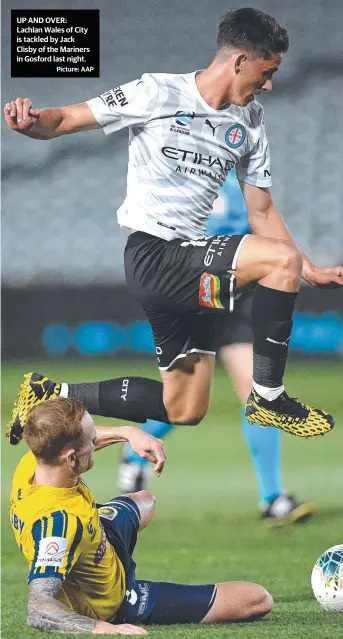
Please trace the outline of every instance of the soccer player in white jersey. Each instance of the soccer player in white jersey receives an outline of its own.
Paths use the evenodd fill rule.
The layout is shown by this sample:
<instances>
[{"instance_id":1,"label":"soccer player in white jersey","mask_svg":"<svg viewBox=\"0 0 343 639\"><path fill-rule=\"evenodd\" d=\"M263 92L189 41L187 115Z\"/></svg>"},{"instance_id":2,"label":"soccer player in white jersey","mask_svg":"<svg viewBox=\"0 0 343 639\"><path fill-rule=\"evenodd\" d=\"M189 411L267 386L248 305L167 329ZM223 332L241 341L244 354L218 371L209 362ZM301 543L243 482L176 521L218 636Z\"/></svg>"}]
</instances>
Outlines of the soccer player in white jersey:
<instances>
[{"instance_id":1,"label":"soccer player in white jersey","mask_svg":"<svg viewBox=\"0 0 343 639\"><path fill-rule=\"evenodd\" d=\"M152 327L162 382L138 377L126 377L87 384L57 384L38 374L27 374L10 422L10 439L14 444L20 440L28 409L39 402L58 395L75 397L83 401L90 413L142 422L148 418L176 424L198 424L207 412L215 360L214 329L215 315L233 312L236 296L255 284L252 311L253 349L253 388L246 405L246 417L253 423L280 428L294 435L306 437L327 433L335 422L329 413L305 405L286 394L283 383L294 306L302 277L314 285L343 285L343 267L318 268L299 250L272 200L270 156L262 109L255 96L272 90L273 75L278 69L289 44L287 32L273 17L254 9L239 9L228 12L219 25L217 54L206 70L184 74L144 73L141 78L107 91L100 96L72 106L42 109L34 109L30 98L20 98L5 105L5 118L10 129L36 139L46 140L66 134L102 128L106 135L129 127L129 160L126 198L118 213L119 224L130 231L125 251L126 278L132 294L143 306ZM253 235L204 237L205 225L219 188L235 165L247 207Z\"/></svg>"},{"instance_id":2,"label":"soccer player in white jersey","mask_svg":"<svg viewBox=\"0 0 343 639\"><path fill-rule=\"evenodd\" d=\"M242 409L241 420L241 429L243 437L248 447L255 472L258 489L259 506L262 518L271 526L287 525L296 522L303 522L315 514L316 508L310 501L301 502L283 489L283 477L281 457L281 430L273 428L261 428L255 424L249 423ZM239 399L243 406L250 391L253 365L252 335L250 318L253 290L237 299L233 314L218 314L215 327L215 342L219 357L228 374ZM207 224L206 236L220 235L245 234L250 232L244 199L233 169L220 191ZM147 488L151 470L148 460L139 455L128 443L124 445L118 470L118 484L122 494L134 492ZM164 438L176 428L172 424L151 420L142 425L143 431L158 438ZM228 475L230 472L230 450L228 450ZM214 443L214 452L224 443ZM231 427L230 414L226 424Z\"/></svg>"}]
</instances>

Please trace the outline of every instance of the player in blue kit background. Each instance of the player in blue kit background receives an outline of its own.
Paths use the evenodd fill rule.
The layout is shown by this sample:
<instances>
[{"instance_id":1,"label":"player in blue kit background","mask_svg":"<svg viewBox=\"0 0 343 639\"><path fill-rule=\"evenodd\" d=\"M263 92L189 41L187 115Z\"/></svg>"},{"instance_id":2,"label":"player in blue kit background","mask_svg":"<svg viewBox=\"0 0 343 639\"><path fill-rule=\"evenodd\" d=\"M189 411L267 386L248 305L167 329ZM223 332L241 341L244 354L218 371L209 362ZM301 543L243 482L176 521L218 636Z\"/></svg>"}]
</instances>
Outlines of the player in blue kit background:
<instances>
[{"instance_id":1,"label":"player in blue kit background","mask_svg":"<svg viewBox=\"0 0 343 639\"><path fill-rule=\"evenodd\" d=\"M314 505L308 502L300 503L292 496L284 492L283 488L281 464L281 432L276 429L262 429L257 425L248 423L242 408L242 434L249 448L257 479L260 509L263 517L273 524L285 524L306 519L314 514L316 510ZM252 369L252 337L250 317L251 294L246 294L238 300L234 313L230 315L218 316L216 327L216 341L221 361L230 376L238 397L243 406L251 387ZM220 191L207 225L207 235L243 235L250 232L245 202L237 178L235 170L232 170ZM150 467L147 460L141 457L132 450L128 443L124 448L119 470L119 484L121 492L133 492L146 488L150 474ZM153 420L149 420L141 426L144 431L162 439L176 428L171 424Z\"/></svg>"}]
</instances>

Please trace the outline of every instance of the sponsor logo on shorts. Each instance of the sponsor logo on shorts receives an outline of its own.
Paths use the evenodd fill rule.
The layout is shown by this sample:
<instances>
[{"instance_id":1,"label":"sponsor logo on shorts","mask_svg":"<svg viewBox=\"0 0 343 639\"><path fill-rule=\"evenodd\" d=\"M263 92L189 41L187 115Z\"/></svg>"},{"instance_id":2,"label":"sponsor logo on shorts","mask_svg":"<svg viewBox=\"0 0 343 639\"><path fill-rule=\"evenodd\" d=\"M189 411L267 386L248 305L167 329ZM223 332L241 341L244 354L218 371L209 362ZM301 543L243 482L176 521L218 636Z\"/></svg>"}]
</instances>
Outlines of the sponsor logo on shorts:
<instances>
[{"instance_id":1,"label":"sponsor logo on shorts","mask_svg":"<svg viewBox=\"0 0 343 639\"><path fill-rule=\"evenodd\" d=\"M235 124L230 127L227 131L225 135L225 140L227 145L231 148L235 149L239 147L244 143L246 136L246 131L244 126L240 124Z\"/></svg>"},{"instance_id":2,"label":"sponsor logo on shorts","mask_svg":"<svg viewBox=\"0 0 343 639\"><path fill-rule=\"evenodd\" d=\"M136 603L138 598L138 596L135 590L131 589L130 592L128 589L126 592L126 596L128 603L132 605L133 607Z\"/></svg>"},{"instance_id":3,"label":"sponsor logo on shorts","mask_svg":"<svg viewBox=\"0 0 343 639\"><path fill-rule=\"evenodd\" d=\"M149 595L150 585L147 581L143 583L139 583L138 586L140 593L140 600L137 614L140 615L144 613L146 609L148 603Z\"/></svg>"},{"instance_id":4,"label":"sponsor logo on shorts","mask_svg":"<svg viewBox=\"0 0 343 639\"><path fill-rule=\"evenodd\" d=\"M123 107L129 104L123 91L120 86L112 89L100 95L101 99L107 107L111 110L118 106Z\"/></svg>"},{"instance_id":5,"label":"sponsor logo on shorts","mask_svg":"<svg viewBox=\"0 0 343 639\"><path fill-rule=\"evenodd\" d=\"M231 236L227 235L217 235L219 236L214 236L210 243L208 248L204 259L204 263L205 267L210 266L215 256L222 257L224 250L228 241L230 240Z\"/></svg>"},{"instance_id":6,"label":"sponsor logo on shorts","mask_svg":"<svg viewBox=\"0 0 343 639\"><path fill-rule=\"evenodd\" d=\"M205 272L201 275L200 279L199 296L199 305L214 308L224 308L220 300L220 281L218 277L214 275Z\"/></svg>"},{"instance_id":7,"label":"sponsor logo on shorts","mask_svg":"<svg viewBox=\"0 0 343 639\"><path fill-rule=\"evenodd\" d=\"M66 554L68 543L66 538L52 536L40 540L38 554L35 565L43 567L46 566L51 566L62 567L63 559Z\"/></svg>"},{"instance_id":8,"label":"sponsor logo on shorts","mask_svg":"<svg viewBox=\"0 0 343 639\"><path fill-rule=\"evenodd\" d=\"M98 513L99 511L99 516L110 521L114 520L118 514L118 510L115 508L111 506L104 506L99 508Z\"/></svg>"}]
</instances>

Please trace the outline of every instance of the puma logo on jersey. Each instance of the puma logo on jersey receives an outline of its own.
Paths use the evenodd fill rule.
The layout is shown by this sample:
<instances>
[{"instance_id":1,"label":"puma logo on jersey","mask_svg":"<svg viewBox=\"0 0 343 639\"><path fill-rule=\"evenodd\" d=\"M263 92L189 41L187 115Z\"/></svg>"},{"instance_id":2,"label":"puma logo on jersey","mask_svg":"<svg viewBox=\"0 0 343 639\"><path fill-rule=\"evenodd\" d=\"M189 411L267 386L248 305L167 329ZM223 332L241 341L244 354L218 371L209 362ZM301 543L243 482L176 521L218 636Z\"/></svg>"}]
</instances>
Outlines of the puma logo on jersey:
<instances>
[{"instance_id":1,"label":"puma logo on jersey","mask_svg":"<svg viewBox=\"0 0 343 639\"><path fill-rule=\"evenodd\" d=\"M215 132L216 128L220 127L220 124L216 125L218 126L213 126L209 119L205 119L205 124L211 128L213 134L213 138L215 136Z\"/></svg>"},{"instance_id":2,"label":"puma logo on jersey","mask_svg":"<svg viewBox=\"0 0 343 639\"><path fill-rule=\"evenodd\" d=\"M282 345L287 347L288 345L289 339L290 341L290 336L284 341L277 341L271 338L267 337L266 340L267 341L268 341L275 344Z\"/></svg>"}]
</instances>

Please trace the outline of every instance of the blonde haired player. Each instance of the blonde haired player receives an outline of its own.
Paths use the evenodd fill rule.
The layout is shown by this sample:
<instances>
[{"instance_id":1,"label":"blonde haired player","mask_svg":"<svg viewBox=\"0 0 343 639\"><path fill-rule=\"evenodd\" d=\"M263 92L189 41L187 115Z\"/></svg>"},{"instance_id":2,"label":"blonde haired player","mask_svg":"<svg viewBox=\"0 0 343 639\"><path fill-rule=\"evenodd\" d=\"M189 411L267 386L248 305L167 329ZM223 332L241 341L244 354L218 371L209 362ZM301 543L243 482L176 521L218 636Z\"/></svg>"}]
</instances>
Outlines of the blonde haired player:
<instances>
[{"instance_id":1,"label":"blonde haired player","mask_svg":"<svg viewBox=\"0 0 343 639\"><path fill-rule=\"evenodd\" d=\"M149 492L143 491L112 499L104 505L97 504L94 496L80 477L93 466L93 451L120 441L128 441L138 453L150 459L156 466L157 475L162 472L165 461L163 442L132 427L110 428L97 428L80 401L69 398L58 398L35 407L29 413L24 437L31 450L21 460L14 474L11 497L11 521L16 541L29 565L28 625L42 630L66 633L83 633L129 635L147 635L146 630L136 624L208 623L252 620L265 615L272 609L273 600L266 590L257 584L245 582L230 582L197 586L137 580L135 574L136 566L132 556L137 539L137 533L148 525L154 513L155 500Z\"/></svg>"}]
</instances>

